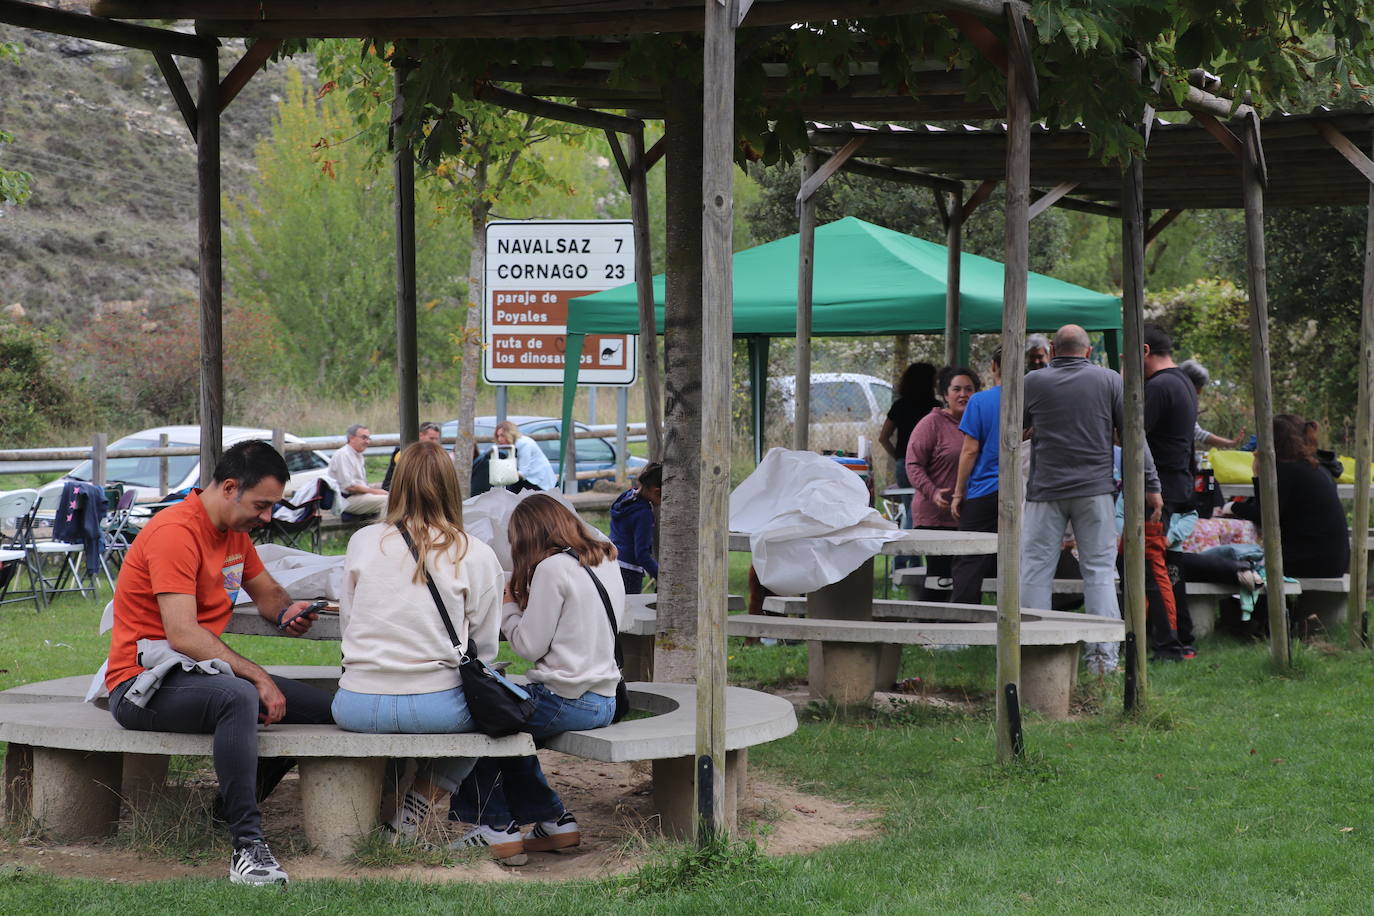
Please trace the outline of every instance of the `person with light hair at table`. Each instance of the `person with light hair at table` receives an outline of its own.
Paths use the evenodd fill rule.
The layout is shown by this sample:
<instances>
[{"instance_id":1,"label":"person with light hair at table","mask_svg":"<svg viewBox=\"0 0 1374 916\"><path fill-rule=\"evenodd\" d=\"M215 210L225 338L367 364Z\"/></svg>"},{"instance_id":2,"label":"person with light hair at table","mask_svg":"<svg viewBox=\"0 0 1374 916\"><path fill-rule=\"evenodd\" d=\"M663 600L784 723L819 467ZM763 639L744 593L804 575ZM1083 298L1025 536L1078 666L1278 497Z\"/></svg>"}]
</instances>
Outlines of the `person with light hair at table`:
<instances>
[{"instance_id":1,"label":"person with light hair at table","mask_svg":"<svg viewBox=\"0 0 1374 916\"><path fill-rule=\"evenodd\" d=\"M493 437L496 447L514 447L517 464L517 471L525 489L532 487L542 490L555 489L557 478L547 457L536 441L522 434L517 424L509 420L505 420L497 424Z\"/></svg>"}]
</instances>

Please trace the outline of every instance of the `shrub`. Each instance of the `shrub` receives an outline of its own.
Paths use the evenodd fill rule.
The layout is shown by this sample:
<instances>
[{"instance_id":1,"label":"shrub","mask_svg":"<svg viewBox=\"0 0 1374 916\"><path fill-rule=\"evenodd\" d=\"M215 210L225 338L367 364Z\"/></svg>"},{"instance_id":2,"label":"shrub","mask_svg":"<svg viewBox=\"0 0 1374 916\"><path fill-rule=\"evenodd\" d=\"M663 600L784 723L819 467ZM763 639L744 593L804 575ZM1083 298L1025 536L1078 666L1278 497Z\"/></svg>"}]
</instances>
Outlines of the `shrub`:
<instances>
[{"instance_id":1,"label":"shrub","mask_svg":"<svg viewBox=\"0 0 1374 916\"><path fill-rule=\"evenodd\" d=\"M0 318L0 430L4 431L5 445L12 447L36 444L57 428L89 422L96 413L92 399L69 384L56 357L53 337L25 323Z\"/></svg>"}]
</instances>

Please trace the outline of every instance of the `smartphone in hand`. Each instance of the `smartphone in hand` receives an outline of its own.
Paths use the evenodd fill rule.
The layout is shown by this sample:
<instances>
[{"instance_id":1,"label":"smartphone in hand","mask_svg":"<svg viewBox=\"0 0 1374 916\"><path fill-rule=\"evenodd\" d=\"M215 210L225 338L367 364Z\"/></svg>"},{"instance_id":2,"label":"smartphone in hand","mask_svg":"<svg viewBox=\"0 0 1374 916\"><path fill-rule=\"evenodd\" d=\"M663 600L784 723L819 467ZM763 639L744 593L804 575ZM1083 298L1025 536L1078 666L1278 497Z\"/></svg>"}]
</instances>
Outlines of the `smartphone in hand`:
<instances>
[{"instance_id":1,"label":"smartphone in hand","mask_svg":"<svg viewBox=\"0 0 1374 916\"><path fill-rule=\"evenodd\" d=\"M289 625L297 619L303 616L311 614L317 614L326 607L328 606L329 602L325 600L317 600L309 605L299 612L289 617L284 617L277 626L279 630L286 630Z\"/></svg>"}]
</instances>

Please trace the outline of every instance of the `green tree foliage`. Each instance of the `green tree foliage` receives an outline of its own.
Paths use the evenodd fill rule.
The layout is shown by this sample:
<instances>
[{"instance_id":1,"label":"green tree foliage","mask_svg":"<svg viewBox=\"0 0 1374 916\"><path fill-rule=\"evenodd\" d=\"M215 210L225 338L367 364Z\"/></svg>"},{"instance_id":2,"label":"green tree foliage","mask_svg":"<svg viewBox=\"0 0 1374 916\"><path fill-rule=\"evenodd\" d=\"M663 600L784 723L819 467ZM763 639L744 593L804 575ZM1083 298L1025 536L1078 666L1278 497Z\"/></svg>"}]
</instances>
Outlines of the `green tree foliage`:
<instances>
[{"instance_id":1,"label":"green tree foliage","mask_svg":"<svg viewBox=\"0 0 1374 916\"><path fill-rule=\"evenodd\" d=\"M96 413L92 401L82 390L70 382L68 368L58 363L56 344L52 336L26 323L0 319L0 430L4 431L6 444L12 447L38 443L51 431L87 422Z\"/></svg>"},{"instance_id":2,"label":"green tree foliage","mask_svg":"<svg viewBox=\"0 0 1374 916\"><path fill-rule=\"evenodd\" d=\"M18 205L24 203L30 195L31 183L31 175L23 171L0 168L0 204L9 204ZM12 42L0 42L0 60L17 61L21 52L21 46ZM0 144L13 143L13 135L0 128Z\"/></svg>"},{"instance_id":3,"label":"green tree foliage","mask_svg":"<svg viewBox=\"0 0 1374 916\"><path fill-rule=\"evenodd\" d=\"M248 306L262 306L278 326L285 353L276 371L285 380L325 395L365 396L390 390L394 384L395 324L395 273L393 195L390 173L368 167L376 152L364 142L345 142L355 131L341 95L326 93L320 98L293 72L270 133L256 148L256 169L249 194L231 200L227 208L226 273L233 297ZM432 393L451 385L450 337L462 314L452 303L466 292L462 266L469 246L465 227L452 219L449 200L426 185L417 190L417 286L420 305L418 320L420 369ZM234 326L226 325L226 340L236 333Z\"/></svg>"}]
</instances>

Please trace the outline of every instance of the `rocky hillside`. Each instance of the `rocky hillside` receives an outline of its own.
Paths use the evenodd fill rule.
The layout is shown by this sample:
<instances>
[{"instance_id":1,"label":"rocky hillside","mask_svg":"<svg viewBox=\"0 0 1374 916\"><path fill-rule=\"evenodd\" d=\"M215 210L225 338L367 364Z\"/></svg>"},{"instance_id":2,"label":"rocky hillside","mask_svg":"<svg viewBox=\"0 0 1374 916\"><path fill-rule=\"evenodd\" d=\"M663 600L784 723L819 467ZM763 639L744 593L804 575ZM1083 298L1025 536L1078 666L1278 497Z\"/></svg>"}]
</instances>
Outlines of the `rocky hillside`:
<instances>
[{"instance_id":1,"label":"rocky hillside","mask_svg":"<svg viewBox=\"0 0 1374 916\"><path fill-rule=\"evenodd\" d=\"M150 53L0 25L0 37L23 47L19 63L0 62L0 126L15 135L15 143L0 146L0 164L33 174L33 194L26 206L0 209L0 307L18 303L33 322L79 328L83 320L104 308L143 311L194 297L197 286L195 146ZM222 125L223 190L226 195L243 192L251 172L253 147L267 129L284 79L285 65L277 64L258 74L226 110ZM221 53L221 75L242 55L242 45L228 45ZM194 95L197 68L187 63L182 70ZM308 60L292 64L309 72Z\"/></svg>"}]
</instances>

